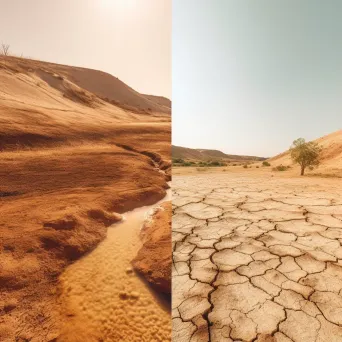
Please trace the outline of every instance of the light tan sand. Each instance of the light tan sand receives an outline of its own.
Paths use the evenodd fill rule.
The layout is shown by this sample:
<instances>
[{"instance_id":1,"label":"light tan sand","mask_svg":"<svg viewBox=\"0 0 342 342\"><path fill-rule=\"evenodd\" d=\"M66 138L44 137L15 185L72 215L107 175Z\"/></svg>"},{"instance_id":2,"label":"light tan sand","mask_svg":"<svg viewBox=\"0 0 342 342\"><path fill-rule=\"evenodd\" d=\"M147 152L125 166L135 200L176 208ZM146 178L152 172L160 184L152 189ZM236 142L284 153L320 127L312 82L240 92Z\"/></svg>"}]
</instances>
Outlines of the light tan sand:
<instances>
[{"instance_id":1,"label":"light tan sand","mask_svg":"<svg viewBox=\"0 0 342 342\"><path fill-rule=\"evenodd\" d=\"M66 324L63 328L59 341L85 341L132 342L136 341L143 342L156 342L169 341L171 332L171 319L168 303L157 297L143 280L132 271L131 262L141 245L139 233L146 216L156 206L149 206L137 209L125 214L125 221L114 225L108 229L107 238L91 253L67 268L61 277L62 291L62 305L69 319L65 320ZM170 189L168 195L161 201L166 201L170 195Z\"/></svg>"}]
</instances>

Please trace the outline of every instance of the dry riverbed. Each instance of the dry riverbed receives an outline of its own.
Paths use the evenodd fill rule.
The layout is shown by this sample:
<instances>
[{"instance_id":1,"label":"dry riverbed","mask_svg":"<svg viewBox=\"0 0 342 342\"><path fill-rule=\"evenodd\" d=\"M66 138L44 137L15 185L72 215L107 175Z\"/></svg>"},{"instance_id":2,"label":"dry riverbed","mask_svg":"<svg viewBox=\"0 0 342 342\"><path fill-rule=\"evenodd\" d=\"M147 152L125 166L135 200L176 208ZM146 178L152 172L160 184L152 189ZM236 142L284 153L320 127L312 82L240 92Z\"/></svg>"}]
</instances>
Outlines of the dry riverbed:
<instances>
[{"instance_id":1,"label":"dry riverbed","mask_svg":"<svg viewBox=\"0 0 342 342\"><path fill-rule=\"evenodd\" d=\"M227 172L173 176L173 312L173 339L178 342L260 341L295 342L342 342L342 183L340 179L331 179L277 176L273 177L269 174L241 174Z\"/></svg>"},{"instance_id":2,"label":"dry riverbed","mask_svg":"<svg viewBox=\"0 0 342 342\"><path fill-rule=\"evenodd\" d=\"M159 205L155 205L139 208L124 214L124 221L109 227L106 239L98 245L94 251L67 268L61 278L62 289L61 306L65 312L64 324L59 341L64 342L96 342L100 341L107 342L117 341L128 342L165 342L170 341L171 330L169 302L152 289L132 268L131 263L141 246L140 231L144 223ZM168 194L160 203L170 199L170 189Z\"/></svg>"}]
</instances>

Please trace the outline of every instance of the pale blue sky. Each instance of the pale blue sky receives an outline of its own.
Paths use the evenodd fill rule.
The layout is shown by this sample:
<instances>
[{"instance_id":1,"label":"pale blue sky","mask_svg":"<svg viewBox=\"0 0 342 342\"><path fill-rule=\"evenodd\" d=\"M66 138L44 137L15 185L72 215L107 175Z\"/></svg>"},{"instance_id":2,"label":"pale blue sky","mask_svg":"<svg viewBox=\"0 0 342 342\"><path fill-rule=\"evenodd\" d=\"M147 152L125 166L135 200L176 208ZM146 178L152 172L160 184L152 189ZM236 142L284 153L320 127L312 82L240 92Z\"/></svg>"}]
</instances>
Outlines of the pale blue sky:
<instances>
[{"instance_id":1,"label":"pale blue sky","mask_svg":"<svg viewBox=\"0 0 342 342\"><path fill-rule=\"evenodd\" d=\"M271 156L286 150L294 139L301 137L311 140L342 128L342 1L338 0L194 0L173 0L172 60L173 144L187 147L219 149L227 153Z\"/></svg>"}]
</instances>

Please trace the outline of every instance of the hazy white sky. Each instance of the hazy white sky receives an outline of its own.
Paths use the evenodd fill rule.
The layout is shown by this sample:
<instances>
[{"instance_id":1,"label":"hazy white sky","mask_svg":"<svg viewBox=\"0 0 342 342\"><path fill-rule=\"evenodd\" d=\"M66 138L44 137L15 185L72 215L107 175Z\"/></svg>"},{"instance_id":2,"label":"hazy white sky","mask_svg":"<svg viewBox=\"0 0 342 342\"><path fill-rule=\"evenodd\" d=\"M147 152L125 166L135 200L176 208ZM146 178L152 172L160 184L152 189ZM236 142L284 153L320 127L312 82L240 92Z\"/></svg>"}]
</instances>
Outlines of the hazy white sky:
<instances>
[{"instance_id":1,"label":"hazy white sky","mask_svg":"<svg viewBox=\"0 0 342 342\"><path fill-rule=\"evenodd\" d=\"M28 0L0 0L0 42L10 43L10 48L13 53L47 61L102 70L116 76L136 90L142 93L171 97L171 0Z\"/></svg>"},{"instance_id":2,"label":"hazy white sky","mask_svg":"<svg viewBox=\"0 0 342 342\"><path fill-rule=\"evenodd\" d=\"M227 153L271 156L287 150L294 139L301 137L311 140L330 133L342 128L342 0L173 0L172 64L173 70L173 128L172 132L173 144L187 147L219 149Z\"/></svg>"}]
</instances>

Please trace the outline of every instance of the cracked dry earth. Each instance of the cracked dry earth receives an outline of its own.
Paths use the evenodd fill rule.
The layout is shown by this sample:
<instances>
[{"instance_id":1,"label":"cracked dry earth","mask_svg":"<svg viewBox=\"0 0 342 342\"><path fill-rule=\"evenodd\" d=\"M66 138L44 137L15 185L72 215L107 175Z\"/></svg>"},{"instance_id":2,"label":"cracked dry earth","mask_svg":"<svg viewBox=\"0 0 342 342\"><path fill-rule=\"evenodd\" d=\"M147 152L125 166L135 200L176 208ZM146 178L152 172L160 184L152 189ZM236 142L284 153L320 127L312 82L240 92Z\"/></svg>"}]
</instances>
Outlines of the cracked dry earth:
<instances>
[{"instance_id":1,"label":"cracked dry earth","mask_svg":"<svg viewBox=\"0 0 342 342\"><path fill-rule=\"evenodd\" d=\"M223 174L192 176L174 176L173 184L173 339L178 342L226 341L329 342L342 342L342 184L340 180L304 178L249 177Z\"/></svg>"}]
</instances>

